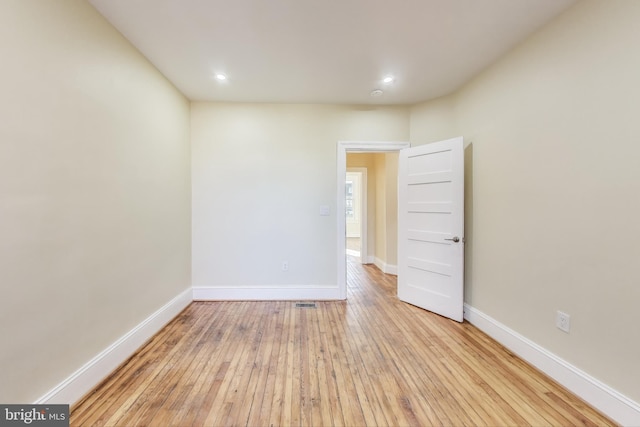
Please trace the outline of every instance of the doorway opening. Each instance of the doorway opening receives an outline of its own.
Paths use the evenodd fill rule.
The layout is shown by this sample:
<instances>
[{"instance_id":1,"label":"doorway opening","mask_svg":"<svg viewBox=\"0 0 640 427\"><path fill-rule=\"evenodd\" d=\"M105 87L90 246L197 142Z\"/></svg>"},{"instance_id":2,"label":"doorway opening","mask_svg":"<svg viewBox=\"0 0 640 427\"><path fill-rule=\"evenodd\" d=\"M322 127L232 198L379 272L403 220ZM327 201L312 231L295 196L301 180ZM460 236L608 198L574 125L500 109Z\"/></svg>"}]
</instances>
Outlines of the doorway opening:
<instances>
[{"instance_id":1,"label":"doorway opening","mask_svg":"<svg viewBox=\"0 0 640 427\"><path fill-rule=\"evenodd\" d=\"M337 279L339 291L339 295L341 299L346 299L347 295L346 264L348 231L347 226L347 153L389 153L398 152L402 149L410 147L409 142L351 141L340 141L337 145L337 212L345 212L345 217L341 214L337 214L337 237L338 275ZM362 263L369 263L373 262L385 272L386 265L378 265L375 254L367 250L373 246L367 237L368 227L373 226L369 224L363 232L361 228L361 247L360 254ZM393 236L396 236L397 230L397 226ZM367 240L366 244L362 240Z\"/></svg>"},{"instance_id":2,"label":"doorway opening","mask_svg":"<svg viewBox=\"0 0 640 427\"><path fill-rule=\"evenodd\" d=\"M368 226L368 193L367 168L363 167L349 167L348 165L346 174L345 189L346 196L345 200L346 244L346 252L348 256L353 256L361 263L367 263L368 256L367 252L368 240L367 242Z\"/></svg>"}]
</instances>

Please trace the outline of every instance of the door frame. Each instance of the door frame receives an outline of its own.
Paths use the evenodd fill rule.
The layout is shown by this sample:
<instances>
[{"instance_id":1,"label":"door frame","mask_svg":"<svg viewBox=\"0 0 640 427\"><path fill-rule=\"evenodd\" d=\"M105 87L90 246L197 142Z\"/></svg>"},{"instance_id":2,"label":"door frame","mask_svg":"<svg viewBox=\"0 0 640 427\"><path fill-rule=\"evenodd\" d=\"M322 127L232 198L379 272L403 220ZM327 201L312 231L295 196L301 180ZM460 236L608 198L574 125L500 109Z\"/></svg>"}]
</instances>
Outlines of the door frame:
<instances>
[{"instance_id":1,"label":"door frame","mask_svg":"<svg viewBox=\"0 0 640 427\"><path fill-rule=\"evenodd\" d=\"M337 146L337 189L336 193L337 241L337 282L339 294L339 299L345 300L347 296L346 267L346 238L345 201L346 195L345 191L346 169L346 158L347 152L378 153L397 152L405 148L409 148L411 144L407 141L338 141Z\"/></svg>"}]
</instances>

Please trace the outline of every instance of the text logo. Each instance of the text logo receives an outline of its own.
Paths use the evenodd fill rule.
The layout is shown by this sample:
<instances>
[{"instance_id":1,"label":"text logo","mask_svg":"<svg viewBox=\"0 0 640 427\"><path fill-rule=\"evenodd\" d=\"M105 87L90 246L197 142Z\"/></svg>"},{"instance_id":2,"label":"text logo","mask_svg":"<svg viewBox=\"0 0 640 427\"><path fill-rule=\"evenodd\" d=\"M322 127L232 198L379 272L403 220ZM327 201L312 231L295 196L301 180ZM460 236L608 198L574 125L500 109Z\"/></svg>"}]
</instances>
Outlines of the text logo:
<instances>
[{"instance_id":1,"label":"text logo","mask_svg":"<svg viewBox=\"0 0 640 427\"><path fill-rule=\"evenodd\" d=\"M14 404L8 405L0 405L0 427L30 426L39 427L69 427L69 405L18 405Z\"/></svg>"}]
</instances>

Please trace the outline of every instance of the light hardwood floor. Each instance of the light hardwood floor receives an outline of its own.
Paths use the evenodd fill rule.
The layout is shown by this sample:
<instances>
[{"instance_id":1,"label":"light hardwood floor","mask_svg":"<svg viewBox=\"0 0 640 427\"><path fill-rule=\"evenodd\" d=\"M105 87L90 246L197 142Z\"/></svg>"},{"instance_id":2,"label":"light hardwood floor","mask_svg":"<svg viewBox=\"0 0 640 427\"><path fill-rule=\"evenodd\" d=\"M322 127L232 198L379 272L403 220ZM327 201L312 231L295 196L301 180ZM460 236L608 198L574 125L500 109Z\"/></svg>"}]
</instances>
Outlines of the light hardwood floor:
<instances>
[{"instance_id":1,"label":"light hardwood floor","mask_svg":"<svg viewBox=\"0 0 640 427\"><path fill-rule=\"evenodd\" d=\"M536 426L615 425L580 400L528 365L468 323L459 324L401 302L395 296L395 276L385 275L373 266L362 266L349 261L347 302L316 302L317 308L297 308L293 302L194 302L108 379L72 409L71 426L211 426L234 425L261 426L400 426L404 425L489 426L531 425Z\"/></svg>"}]
</instances>

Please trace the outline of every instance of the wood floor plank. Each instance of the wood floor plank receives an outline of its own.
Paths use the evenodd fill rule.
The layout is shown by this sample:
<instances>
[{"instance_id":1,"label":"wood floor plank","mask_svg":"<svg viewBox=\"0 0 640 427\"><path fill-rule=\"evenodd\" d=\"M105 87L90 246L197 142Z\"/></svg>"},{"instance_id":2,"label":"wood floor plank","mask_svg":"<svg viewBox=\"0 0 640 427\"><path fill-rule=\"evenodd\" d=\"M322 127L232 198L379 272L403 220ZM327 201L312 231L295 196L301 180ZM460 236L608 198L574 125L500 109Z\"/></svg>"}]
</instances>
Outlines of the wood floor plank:
<instances>
[{"instance_id":1,"label":"wood floor plank","mask_svg":"<svg viewBox=\"0 0 640 427\"><path fill-rule=\"evenodd\" d=\"M611 426L615 424L468 323L457 323L399 301L396 296L395 276L386 275L373 266L363 266L350 260L348 264L348 301L318 301L315 308L302 308L288 301L244 302L194 302L100 385L72 408L70 424L76 426L154 427L219 426L465 426L560 425Z\"/></svg>"},{"instance_id":2,"label":"wood floor plank","mask_svg":"<svg viewBox=\"0 0 640 427\"><path fill-rule=\"evenodd\" d=\"M137 387L139 393L133 394L107 422L117 425L147 425L158 409L163 406L167 398L175 389L183 374L192 362L195 349L200 337L208 322L207 317L199 317L190 328L191 334L182 336L174 343L173 348L168 352L166 363L158 365L152 374Z\"/></svg>"},{"instance_id":3,"label":"wood floor plank","mask_svg":"<svg viewBox=\"0 0 640 427\"><path fill-rule=\"evenodd\" d=\"M423 409L424 413L420 418L431 423L440 423L448 425L461 424L451 409L442 407L442 400L441 387L434 387L438 378L431 370L431 364L428 359L423 358L419 353L407 353L401 354L396 351L405 345L397 342L396 338L404 333L403 328L396 326L392 317L388 319L382 319L386 324L379 323L380 317L369 315L371 311L363 311L356 317L363 319L378 330L385 329L392 332L391 336L382 341L383 348L382 353L391 355L391 361L406 358L420 360L422 368L411 372L397 372L401 375L396 378L402 378L411 383L415 384L422 379L427 379L431 383L420 388L429 394L432 405L424 402L420 395L411 396L415 402L422 400L419 405L413 405L417 408ZM386 299L391 303L399 307L405 308L404 304L399 302L395 296L395 283L389 281L389 278L376 269L372 269L371 273L379 287L380 296ZM406 367L421 366L414 364L407 364ZM405 405L412 402L405 397ZM359 309L355 306L354 310Z\"/></svg>"},{"instance_id":4,"label":"wood floor plank","mask_svg":"<svg viewBox=\"0 0 640 427\"><path fill-rule=\"evenodd\" d=\"M161 355L165 355L170 348L172 339L163 337L179 336L180 328L189 327L195 322L195 318L190 319L184 316L185 310L156 335L119 369L108 378L116 386L109 388L99 386L82 399L83 404L92 408L92 411L87 411L78 415L77 419L78 425L86 426L97 425L105 425L106 421L120 406L129 396L128 392L145 379L146 373L152 370L162 360Z\"/></svg>"},{"instance_id":5,"label":"wood floor plank","mask_svg":"<svg viewBox=\"0 0 640 427\"><path fill-rule=\"evenodd\" d=\"M278 359L279 345L281 339L282 327L276 326L282 323L280 315L280 302L274 302L269 305L270 316L268 316L267 323L263 332L265 336L263 338L264 342L260 356L256 363L258 369L258 375L255 380L255 386L248 386L248 391L253 391L253 395L251 398L251 407L248 415L246 424L250 426L259 425L267 419L273 399L273 385L275 378L273 374L277 367L276 363Z\"/></svg>"},{"instance_id":6,"label":"wood floor plank","mask_svg":"<svg viewBox=\"0 0 640 427\"><path fill-rule=\"evenodd\" d=\"M355 340L358 340L359 344L358 348L354 349L353 353L357 355L371 355L376 357L381 361L389 360L389 357L385 358L382 350L376 340L372 340L367 337L376 337L375 331L382 326L377 323L381 320L385 322L384 316L381 316L371 309L373 300L368 298L365 310L362 305L352 305L351 308L354 312L355 318L360 320L360 324L363 328L362 333L356 334L352 334ZM362 268L355 268L350 265L350 284L357 285L353 288L362 289L367 287L358 281L362 280ZM423 423L427 422L431 425L439 423L439 420L430 405L423 405L426 411L420 418ZM383 364L363 360L365 367L373 366L377 366L377 370L369 373L370 377L377 378L381 376L383 371L388 371L387 363ZM381 282L377 282L380 286L375 289L383 298L389 297L389 302L396 298L391 293L391 283L387 284L388 288L384 287ZM375 425L390 425L397 420L390 418L383 418L377 414L378 423ZM402 403L403 407L411 406L411 402L405 399ZM422 392L414 395L415 398L422 399ZM381 397L383 403L387 399L386 395ZM378 383L377 387L383 389L386 388ZM368 291L367 296L375 293ZM375 273L375 270L370 270Z\"/></svg>"},{"instance_id":7,"label":"wood floor plank","mask_svg":"<svg viewBox=\"0 0 640 427\"><path fill-rule=\"evenodd\" d=\"M155 352L156 358L135 358L136 361L146 361L150 362L138 376L132 376L126 375L116 388L122 391L121 395L108 394L107 400L117 399L117 404L112 404L109 411L101 415L101 417L89 425L121 425L125 423L122 419L128 412L136 417L139 413L136 408L143 406L147 399L149 386L154 384L154 378L163 378L162 372L167 372L167 367L180 357L180 341L185 337L181 334L169 334L164 330L160 335L160 339L164 339L162 347L163 351ZM179 331L186 327L187 330L198 331L200 324L204 322L206 318L190 316L182 318L178 318Z\"/></svg>"},{"instance_id":8,"label":"wood floor plank","mask_svg":"<svg viewBox=\"0 0 640 427\"><path fill-rule=\"evenodd\" d=\"M234 327L245 314L240 310L233 310L229 307L215 303L199 303L214 308L224 316L219 322L212 322L205 344L211 353L203 372L198 375L203 379L199 389L193 390L191 398L183 403L183 408L174 418L174 425L180 425L180 421L185 425L203 426L224 379L229 371L230 361L237 349L225 344L231 341L231 336L234 331Z\"/></svg>"},{"instance_id":9,"label":"wood floor plank","mask_svg":"<svg viewBox=\"0 0 640 427\"><path fill-rule=\"evenodd\" d=\"M206 337L212 333L215 324L223 313L217 312L205 326L197 339L197 343L191 354L192 362L188 366L185 362L185 368L176 372L174 383L174 389L171 394L164 390L162 391L168 395L163 403L157 407L153 415L144 421L148 425L154 425L171 424L174 419L180 420L187 416L183 402L197 398L197 393L205 382L208 376L202 374L208 361L212 358L212 353L209 348L205 345Z\"/></svg>"},{"instance_id":10,"label":"wood floor plank","mask_svg":"<svg viewBox=\"0 0 640 427\"><path fill-rule=\"evenodd\" d=\"M340 319L343 315L342 307L334 305L334 310L329 310L329 314L330 322L334 325L330 331L333 350L330 353L333 367L332 372L334 375L335 385L340 397L338 401L339 405L335 405L334 418L337 414L337 425L343 424L348 426L355 425L363 425L364 419L362 412L357 401L357 396L354 385L352 364L349 364L349 353L346 346L348 339L343 325L340 325Z\"/></svg>"},{"instance_id":11,"label":"wood floor plank","mask_svg":"<svg viewBox=\"0 0 640 427\"><path fill-rule=\"evenodd\" d=\"M308 357L309 361L309 378L308 389L311 408L310 415L310 425L331 425L331 418L327 403L322 397L329 395L321 390L322 382L326 382L326 369L324 365L324 360L322 344L322 338L318 327L320 321L317 315L318 309L308 310L308 315L310 323L310 331L308 343L309 347Z\"/></svg>"},{"instance_id":12,"label":"wood floor plank","mask_svg":"<svg viewBox=\"0 0 640 427\"><path fill-rule=\"evenodd\" d=\"M236 351L228 355L228 359L229 367L223 380L215 400L203 425L211 425L216 426L229 424L229 419L234 405L241 405L244 403L237 401L238 388L243 386L240 381L246 368L248 360L251 354L251 335L255 330L256 322L258 322L259 310L252 310L248 308L252 305L250 302L241 302L239 307L246 315L239 319L236 325L230 325L228 326L232 331L230 338L234 345Z\"/></svg>"},{"instance_id":13,"label":"wood floor plank","mask_svg":"<svg viewBox=\"0 0 640 427\"><path fill-rule=\"evenodd\" d=\"M522 398L514 404L520 405L520 412L535 418L528 418L530 422L534 422L544 425L553 425L553 422L559 422L564 425L572 425L567 420L545 402L545 390L535 387L536 381L531 381L531 377L528 372L515 369L512 363L514 359L513 355L508 354L500 360L491 359L490 365L486 362L478 364L477 367L486 366L491 366L492 370L495 374L491 381L496 388L500 387L504 390L512 390L516 389L520 392L509 394L515 399L522 395ZM505 394L498 390L501 396Z\"/></svg>"},{"instance_id":14,"label":"wood floor plank","mask_svg":"<svg viewBox=\"0 0 640 427\"><path fill-rule=\"evenodd\" d=\"M280 413L280 421L275 423L275 425L288 426L292 425L292 405L294 389L294 349L296 344L295 339L295 333L296 323L294 318L295 312L294 310L289 308L288 311L287 321L288 331L286 346L286 362L282 372L284 376L283 393L283 400Z\"/></svg>"}]
</instances>

